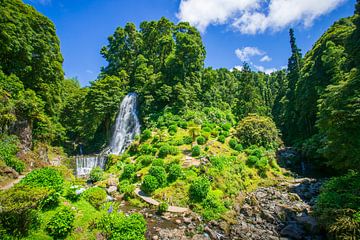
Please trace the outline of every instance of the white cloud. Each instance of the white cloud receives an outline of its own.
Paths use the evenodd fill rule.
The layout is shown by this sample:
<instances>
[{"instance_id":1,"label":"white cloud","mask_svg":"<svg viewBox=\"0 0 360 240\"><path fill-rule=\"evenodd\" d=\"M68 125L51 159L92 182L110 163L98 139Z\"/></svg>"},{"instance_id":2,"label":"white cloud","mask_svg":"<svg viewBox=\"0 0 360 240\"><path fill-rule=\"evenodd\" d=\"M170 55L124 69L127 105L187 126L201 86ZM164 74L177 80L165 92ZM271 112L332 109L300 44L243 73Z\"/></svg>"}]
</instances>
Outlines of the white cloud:
<instances>
[{"instance_id":1,"label":"white cloud","mask_svg":"<svg viewBox=\"0 0 360 240\"><path fill-rule=\"evenodd\" d=\"M244 62L246 61L250 61L250 58L254 56L261 56L265 54L263 51L255 47L245 47L241 49L239 49L239 48L235 50L235 53L238 58L242 61Z\"/></svg>"},{"instance_id":2,"label":"white cloud","mask_svg":"<svg viewBox=\"0 0 360 240\"><path fill-rule=\"evenodd\" d=\"M179 11L177 17L182 21L186 21L197 27L203 33L210 24L225 24L230 18L234 17L238 12L247 11L253 9L258 8L260 0L181 0Z\"/></svg>"},{"instance_id":3,"label":"white cloud","mask_svg":"<svg viewBox=\"0 0 360 240\"><path fill-rule=\"evenodd\" d=\"M260 60L260 62L268 62L272 61L272 58L267 55L263 56Z\"/></svg>"},{"instance_id":4,"label":"white cloud","mask_svg":"<svg viewBox=\"0 0 360 240\"><path fill-rule=\"evenodd\" d=\"M235 66L229 70L232 72L235 68L236 69L240 71L244 70L243 69L243 66L237 65L238 66Z\"/></svg>"},{"instance_id":5,"label":"white cloud","mask_svg":"<svg viewBox=\"0 0 360 240\"><path fill-rule=\"evenodd\" d=\"M230 23L233 28L245 34L252 34L261 33L269 30L274 31L278 31L294 24L302 24L306 27L311 26L315 19L330 12L348 0L321 0L314 2L314 0L226 0L181 0L179 11L177 15L181 21L187 21L204 33L209 24L223 24Z\"/></svg>"},{"instance_id":6,"label":"white cloud","mask_svg":"<svg viewBox=\"0 0 360 240\"><path fill-rule=\"evenodd\" d=\"M91 74L95 73L92 71L93 70L88 69L87 68L86 73Z\"/></svg>"},{"instance_id":7,"label":"white cloud","mask_svg":"<svg viewBox=\"0 0 360 240\"><path fill-rule=\"evenodd\" d=\"M267 74L270 74L278 70L275 68L266 68L262 66L254 65L253 65L255 69L261 72L263 72Z\"/></svg>"}]
</instances>

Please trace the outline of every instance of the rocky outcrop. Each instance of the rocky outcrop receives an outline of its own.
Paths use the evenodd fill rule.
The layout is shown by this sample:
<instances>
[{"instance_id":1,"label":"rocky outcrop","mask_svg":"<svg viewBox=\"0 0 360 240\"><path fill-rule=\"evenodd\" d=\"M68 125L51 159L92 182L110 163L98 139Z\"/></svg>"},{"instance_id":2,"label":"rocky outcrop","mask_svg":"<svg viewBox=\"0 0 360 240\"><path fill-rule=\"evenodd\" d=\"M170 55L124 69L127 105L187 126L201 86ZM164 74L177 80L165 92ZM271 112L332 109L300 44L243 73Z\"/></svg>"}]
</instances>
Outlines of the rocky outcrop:
<instances>
[{"instance_id":1,"label":"rocky outcrop","mask_svg":"<svg viewBox=\"0 0 360 240\"><path fill-rule=\"evenodd\" d=\"M317 224L315 219L312 215L312 207L314 203L320 187L323 182L305 178L292 181L285 181L281 182L275 187L262 187L251 193L246 196L243 205L235 206L236 216L236 224L230 225L227 233L223 231L220 226L223 222L212 222L211 228L224 235L223 239L252 239L256 240L277 239L293 239L297 240L306 239L323 239L319 233Z\"/></svg>"}]
</instances>

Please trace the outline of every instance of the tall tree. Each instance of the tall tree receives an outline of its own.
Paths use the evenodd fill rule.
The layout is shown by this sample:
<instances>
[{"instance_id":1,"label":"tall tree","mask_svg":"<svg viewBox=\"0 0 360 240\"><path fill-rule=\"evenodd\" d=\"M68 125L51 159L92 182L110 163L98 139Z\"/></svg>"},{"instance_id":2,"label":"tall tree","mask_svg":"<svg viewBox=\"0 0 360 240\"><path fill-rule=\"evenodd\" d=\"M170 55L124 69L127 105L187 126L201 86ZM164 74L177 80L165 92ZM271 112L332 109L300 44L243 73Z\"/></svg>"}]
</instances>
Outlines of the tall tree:
<instances>
[{"instance_id":1,"label":"tall tree","mask_svg":"<svg viewBox=\"0 0 360 240\"><path fill-rule=\"evenodd\" d=\"M297 82L299 81L300 76L300 72L302 64L302 57L301 50L297 46L293 28L289 30L291 51L292 54L288 61L288 72L287 76L288 80L288 90L286 94L285 120L284 128L284 133L285 141L289 144L293 144L297 135L298 131L296 127L297 119L297 110L295 106L295 102L296 94L295 94Z\"/></svg>"}]
</instances>

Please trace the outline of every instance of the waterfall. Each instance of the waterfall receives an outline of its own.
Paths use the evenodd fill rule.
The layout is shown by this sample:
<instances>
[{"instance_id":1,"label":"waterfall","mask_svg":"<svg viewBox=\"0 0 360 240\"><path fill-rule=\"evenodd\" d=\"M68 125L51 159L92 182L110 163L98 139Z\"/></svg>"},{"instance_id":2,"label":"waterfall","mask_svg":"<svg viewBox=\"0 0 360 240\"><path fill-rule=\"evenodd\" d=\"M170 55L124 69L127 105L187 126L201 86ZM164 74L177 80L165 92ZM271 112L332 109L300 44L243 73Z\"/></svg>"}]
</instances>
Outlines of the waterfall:
<instances>
[{"instance_id":1,"label":"waterfall","mask_svg":"<svg viewBox=\"0 0 360 240\"><path fill-rule=\"evenodd\" d=\"M134 140L135 136L140 134L140 123L137 114L137 107L138 103L137 98L137 93L130 93L126 95L122 102L121 101L119 112L116 119L114 131L112 138L110 142L110 152L117 155L123 153L130 144Z\"/></svg>"},{"instance_id":2,"label":"waterfall","mask_svg":"<svg viewBox=\"0 0 360 240\"><path fill-rule=\"evenodd\" d=\"M104 155L98 154L100 155L84 156L77 156L75 157L76 163L76 175L79 176L84 176L89 175L91 170L96 167L98 166L104 169L107 157Z\"/></svg>"},{"instance_id":3,"label":"waterfall","mask_svg":"<svg viewBox=\"0 0 360 240\"><path fill-rule=\"evenodd\" d=\"M103 150L100 154L88 156L84 156L80 155L75 157L76 163L76 176L85 176L90 174L90 172L93 168L98 166L104 169L108 153L109 154L115 154L117 155L123 153L130 144L134 140L135 136L140 134L140 123L137 114L137 105L138 105L136 93L130 93L126 95L120 105L119 112L117 116L112 137L110 143L109 147ZM82 146L80 146L80 154L82 154Z\"/></svg>"}]
</instances>

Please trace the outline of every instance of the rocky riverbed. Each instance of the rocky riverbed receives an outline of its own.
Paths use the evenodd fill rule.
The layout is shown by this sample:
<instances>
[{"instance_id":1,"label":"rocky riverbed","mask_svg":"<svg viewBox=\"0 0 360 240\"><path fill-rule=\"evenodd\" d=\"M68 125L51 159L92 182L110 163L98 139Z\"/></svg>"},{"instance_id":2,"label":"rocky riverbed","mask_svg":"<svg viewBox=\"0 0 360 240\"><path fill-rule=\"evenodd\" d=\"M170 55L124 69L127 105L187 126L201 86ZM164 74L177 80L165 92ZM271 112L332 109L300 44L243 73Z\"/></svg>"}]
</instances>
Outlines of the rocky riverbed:
<instances>
[{"instance_id":1,"label":"rocky riverbed","mask_svg":"<svg viewBox=\"0 0 360 240\"><path fill-rule=\"evenodd\" d=\"M293 239L297 240L306 239L324 239L319 230L315 219L312 215L313 207L316 197L323 182L318 180L306 178L291 180L281 180L276 186L264 187L260 187L255 191L239 197L240 201L234 207L233 211L234 218L231 222L223 220L216 221L212 221L206 224L201 223L199 217L194 214L182 215L171 215L167 216L168 220L173 220L177 225L177 227L163 228L153 225L150 230L149 239L176 240L191 239L195 240L212 239L223 240L244 239L264 240L281 239Z\"/></svg>"}]
</instances>

